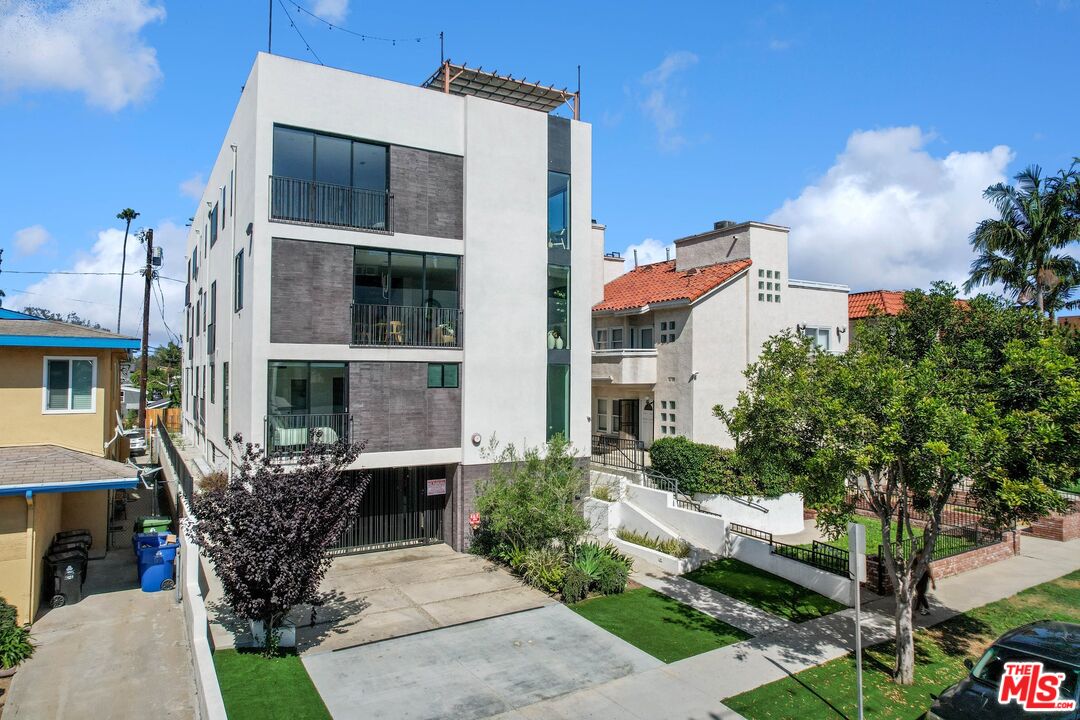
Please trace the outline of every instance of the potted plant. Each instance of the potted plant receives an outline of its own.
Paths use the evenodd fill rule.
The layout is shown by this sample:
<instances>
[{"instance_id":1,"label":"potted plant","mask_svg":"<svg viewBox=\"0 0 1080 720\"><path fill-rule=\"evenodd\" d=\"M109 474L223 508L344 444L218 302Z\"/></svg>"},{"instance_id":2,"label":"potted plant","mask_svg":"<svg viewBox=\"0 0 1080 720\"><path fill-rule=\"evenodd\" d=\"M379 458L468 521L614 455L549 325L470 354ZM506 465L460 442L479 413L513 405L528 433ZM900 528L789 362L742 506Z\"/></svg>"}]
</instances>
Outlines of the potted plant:
<instances>
[{"instance_id":1,"label":"potted plant","mask_svg":"<svg viewBox=\"0 0 1080 720\"><path fill-rule=\"evenodd\" d=\"M29 627L17 624L17 610L0 597L0 678L13 676L19 664L33 655L34 647L31 641Z\"/></svg>"}]
</instances>

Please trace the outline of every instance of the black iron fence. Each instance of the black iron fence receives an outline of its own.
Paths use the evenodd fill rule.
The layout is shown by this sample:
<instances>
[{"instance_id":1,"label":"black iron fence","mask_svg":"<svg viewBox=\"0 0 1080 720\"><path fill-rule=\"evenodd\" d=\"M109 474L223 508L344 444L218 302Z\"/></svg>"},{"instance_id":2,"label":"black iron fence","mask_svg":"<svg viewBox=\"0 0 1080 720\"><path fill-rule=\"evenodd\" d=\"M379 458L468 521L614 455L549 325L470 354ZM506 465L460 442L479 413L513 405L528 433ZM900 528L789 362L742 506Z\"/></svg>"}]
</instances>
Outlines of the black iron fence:
<instances>
[{"instance_id":1,"label":"black iron fence","mask_svg":"<svg viewBox=\"0 0 1080 720\"><path fill-rule=\"evenodd\" d=\"M849 566L849 554L847 550L815 541L809 547L792 545L775 541L771 533L736 523L728 523L728 528L732 531L766 543L770 546L770 551L774 554L794 560L843 577L850 577Z\"/></svg>"},{"instance_id":2,"label":"black iron fence","mask_svg":"<svg viewBox=\"0 0 1080 720\"><path fill-rule=\"evenodd\" d=\"M270 176L270 219L289 222L387 232L393 232L393 195L386 190L373 190L293 178Z\"/></svg>"},{"instance_id":3,"label":"black iron fence","mask_svg":"<svg viewBox=\"0 0 1080 720\"><path fill-rule=\"evenodd\" d=\"M645 467L644 458L645 450L643 441L634 439L602 434L592 434L591 460L595 463L621 469L639 471Z\"/></svg>"},{"instance_id":4,"label":"black iron fence","mask_svg":"<svg viewBox=\"0 0 1080 720\"><path fill-rule=\"evenodd\" d=\"M362 346L389 346L455 348L461 348L463 311L456 308L443 308L408 306L358 304L352 304L352 344Z\"/></svg>"},{"instance_id":5,"label":"black iron fence","mask_svg":"<svg viewBox=\"0 0 1080 720\"><path fill-rule=\"evenodd\" d=\"M273 457L294 456L302 453L313 445L327 445L351 439L351 416L347 413L323 414L269 415L265 421L265 445L267 454Z\"/></svg>"}]
</instances>

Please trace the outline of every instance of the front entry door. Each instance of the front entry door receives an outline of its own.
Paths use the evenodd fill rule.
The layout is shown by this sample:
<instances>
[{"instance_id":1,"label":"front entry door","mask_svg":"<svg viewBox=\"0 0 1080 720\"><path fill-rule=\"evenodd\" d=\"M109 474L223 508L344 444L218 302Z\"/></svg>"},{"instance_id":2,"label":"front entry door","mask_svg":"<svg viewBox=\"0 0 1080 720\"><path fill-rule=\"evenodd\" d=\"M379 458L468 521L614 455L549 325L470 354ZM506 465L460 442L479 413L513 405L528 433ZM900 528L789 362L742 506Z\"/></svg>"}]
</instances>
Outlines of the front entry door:
<instances>
[{"instance_id":1,"label":"front entry door","mask_svg":"<svg viewBox=\"0 0 1080 720\"><path fill-rule=\"evenodd\" d=\"M620 400L620 422L619 431L620 437L638 439L639 403L638 399Z\"/></svg>"},{"instance_id":2,"label":"front entry door","mask_svg":"<svg viewBox=\"0 0 1080 720\"><path fill-rule=\"evenodd\" d=\"M371 471L371 479L365 491L358 511L333 549L332 554L360 553L443 542L442 520L446 494L428 494L428 488L446 487L447 465L421 467L376 469ZM443 483L428 483L443 478Z\"/></svg>"}]
</instances>

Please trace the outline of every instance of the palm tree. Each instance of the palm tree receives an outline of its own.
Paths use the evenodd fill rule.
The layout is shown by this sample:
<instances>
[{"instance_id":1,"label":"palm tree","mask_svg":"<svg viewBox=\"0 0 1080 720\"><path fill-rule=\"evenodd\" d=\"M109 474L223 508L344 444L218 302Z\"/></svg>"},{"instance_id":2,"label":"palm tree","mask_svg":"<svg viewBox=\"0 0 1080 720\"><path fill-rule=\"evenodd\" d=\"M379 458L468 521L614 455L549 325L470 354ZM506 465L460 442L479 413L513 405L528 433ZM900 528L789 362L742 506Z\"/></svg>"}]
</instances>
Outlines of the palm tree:
<instances>
[{"instance_id":1,"label":"palm tree","mask_svg":"<svg viewBox=\"0 0 1080 720\"><path fill-rule=\"evenodd\" d=\"M118 315L116 332L120 333L120 328L122 309L123 292L126 268L126 248L131 222L139 216L139 213L130 208L126 208L116 215L117 219L126 221L126 225L124 238L121 275L120 294L118 306Z\"/></svg>"},{"instance_id":2,"label":"palm tree","mask_svg":"<svg viewBox=\"0 0 1080 720\"><path fill-rule=\"evenodd\" d=\"M1067 298L1080 279L1080 265L1075 258L1060 251L1080 239L1080 216L1075 211L1078 177L1074 168L1049 178L1043 178L1041 169L1035 164L1015 175L1016 186L998 183L987 188L983 195L994 204L1001 217L983 220L969 238L978 256L971 264L969 278L963 287L967 293L975 287L1001 282L1007 294L1023 305L1034 304L1040 315L1072 305Z\"/></svg>"}]
</instances>

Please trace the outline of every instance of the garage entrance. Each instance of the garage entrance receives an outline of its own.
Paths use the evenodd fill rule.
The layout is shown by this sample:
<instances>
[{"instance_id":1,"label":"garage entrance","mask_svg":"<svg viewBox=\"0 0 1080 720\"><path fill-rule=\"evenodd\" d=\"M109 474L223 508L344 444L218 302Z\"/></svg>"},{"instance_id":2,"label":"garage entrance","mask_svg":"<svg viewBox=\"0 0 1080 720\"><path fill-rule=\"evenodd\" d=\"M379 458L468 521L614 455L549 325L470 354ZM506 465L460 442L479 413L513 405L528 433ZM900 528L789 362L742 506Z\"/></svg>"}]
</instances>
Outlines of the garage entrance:
<instances>
[{"instance_id":1,"label":"garage entrance","mask_svg":"<svg viewBox=\"0 0 1080 720\"><path fill-rule=\"evenodd\" d=\"M445 505L447 482L447 465L402 468L385 468L370 470L371 480L364 494L360 508L330 553L337 555L378 551L443 542L443 513Z\"/></svg>"}]
</instances>

